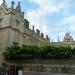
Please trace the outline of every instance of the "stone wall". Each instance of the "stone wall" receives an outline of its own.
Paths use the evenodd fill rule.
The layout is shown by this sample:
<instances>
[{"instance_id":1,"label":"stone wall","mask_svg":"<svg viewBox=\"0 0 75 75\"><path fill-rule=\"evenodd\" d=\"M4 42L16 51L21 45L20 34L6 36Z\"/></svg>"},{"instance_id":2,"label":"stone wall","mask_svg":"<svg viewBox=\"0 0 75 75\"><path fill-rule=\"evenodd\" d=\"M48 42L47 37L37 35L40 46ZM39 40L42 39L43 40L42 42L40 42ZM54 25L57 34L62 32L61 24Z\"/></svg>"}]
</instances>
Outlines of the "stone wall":
<instances>
[{"instance_id":1,"label":"stone wall","mask_svg":"<svg viewBox=\"0 0 75 75\"><path fill-rule=\"evenodd\" d=\"M69 60L63 59L65 60L30 60L20 61L16 61L18 60L14 61L6 62L8 64L15 65L19 65L23 67L23 71L29 71L36 72L40 72L53 73L73 73L71 74L75 73L75 59L67 59Z\"/></svg>"}]
</instances>

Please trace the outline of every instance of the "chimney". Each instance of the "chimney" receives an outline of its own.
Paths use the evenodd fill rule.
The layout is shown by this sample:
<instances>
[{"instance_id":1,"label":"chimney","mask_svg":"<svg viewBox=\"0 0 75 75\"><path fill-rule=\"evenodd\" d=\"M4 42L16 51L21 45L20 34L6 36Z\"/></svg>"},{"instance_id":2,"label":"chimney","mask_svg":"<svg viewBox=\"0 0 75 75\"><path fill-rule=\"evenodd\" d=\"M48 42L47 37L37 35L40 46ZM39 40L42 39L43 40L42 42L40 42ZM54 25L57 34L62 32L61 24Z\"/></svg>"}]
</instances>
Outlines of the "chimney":
<instances>
[{"instance_id":1,"label":"chimney","mask_svg":"<svg viewBox=\"0 0 75 75\"><path fill-rule=\"evenodd\" d=\"M36 29L37 36L38 35L40 35L40 30Z\"/></svg>"},{"instance_id":2,"label":"chimney","mask_svg":"<svg viewBox=\"0 0 75 75\"><path fill-rule=\"evenodd\" d=\"M21 18L24 19L24 12L21 13Z\"/></svg>"},{"instance_id":3,"label":"chimney","mask_svg":"<svg viewBox=\"0 0 75 75\"><path fill-rule=\"evenodd\" d=\"M34 32L34 26L33 24L32 29Z\"/></svg>"},{"instance_id":4,"label":"chimney","mask_svg":"<svg viewBox=\"0 0 75 75\"><path fill-rule=\"evenodd\" d=\"M21 8L20 3L19 1L18 4L16 8L17 11L21 12Z\"/></svg>"},{"instance_id":5,"label":"chimney","mask_svg":"<svg viewBox=\"0 0 75 75\"><path fill-rule=\"evenodd\" d=\"M41 37L44 38L44 34L42 33L41 32Z\"/></svg>"},{"instance_id":6,"label":"chimney","mask_svg":"<svg viewBox=\"0 0 75 75\"><path fill-rule=\"evenodd\" d=\"M11 8L14 9L14 1L12 1L11 4Z\"/></svg>"},{"instance_id":7,"label":"chimney","mask_svg":"<svg viewBox=\"0 0 75 75\"><path fill-rule=\"evenodd\" d=\"M24 24L27 29L29 29L29 22L26 18L24 21L25 24Z\"/></svg>"},{"instance_id":8,"label":"chimney","mask_svg":"<svg viewBox=\"0 0 75 75\"><path fill-rule=\"evenodd\" d=\"M48 40L48 35L46 35L46 39Z\"/></svg>"}]
</instances>

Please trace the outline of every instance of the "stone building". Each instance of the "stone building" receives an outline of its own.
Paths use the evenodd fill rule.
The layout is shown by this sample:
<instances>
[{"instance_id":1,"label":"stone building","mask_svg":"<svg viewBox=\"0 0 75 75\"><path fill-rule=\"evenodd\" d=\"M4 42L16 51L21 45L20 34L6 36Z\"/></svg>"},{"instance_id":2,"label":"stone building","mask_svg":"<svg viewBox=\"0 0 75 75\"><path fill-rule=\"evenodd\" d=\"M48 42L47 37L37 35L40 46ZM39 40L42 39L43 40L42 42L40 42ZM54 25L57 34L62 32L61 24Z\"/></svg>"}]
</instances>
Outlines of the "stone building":
<instances>
[{"instance_id":1,"label":"stone building","mask_svg":"<svg viewBox=\"0 0 75 75\"><path fill-rule=\"evenodd\" d=\"M9 9L6 5L5 0L3 0L3 2L0 7L0 66L1 64L1 63L5 62L3 59L2 54L4 50L4 47L5 49L8 45L9 46L14 42L18 42L20 44L25 44L40 45L56 45L58 46L66 44L66 45L68 44L73 46L74 44L75 46L75 42L68 32L67 34L66 32L63 42L60 42L58 38L58 42L50 42L50 39L47 34L46 38L44 38L44 34L43 33L39 33L41 32L37 29L35 33L34 27L33 25L32 29L29 29L29 21L26 19L24 19L24 12L21 11L20 1L19 3L18 1L18 4L16 8L14 8L14 4L13 0L11 3L11 7ZM41 67L42 71L45 67L45 72L47 69L47 73L49 70L49 73L52 67L53 70L51 72L53 71L54 73L54 71L57 72L55 70L58 70L54 68L58 68L60 71L60 66L62 69L62 67L65 63L68 64L73 64L70 66L73 66L74 70L75 73L75 60L47 60L49 61L45 60L31 60L27 62L28 61L26 61L22 63L22 61L18 62L16 63L22 65L22 66L26 66L23 68L27 68L24 70L28 69L26 70L30 69L28 70L30 71L34 71L35 66L36 67L35 71L36 70L40 68L40 64L42 68ZM13 64L17 64L15 63L13 63ZM29 70L31 69L32 67L32 70ZM45 66L42 66L43 65Z\"/></svg>"},{"instance_id":2,"label":"stone building","mask_svg":"<svg viewBox=\"0 0 75 75\"><path fill-rule=\"evenodd\" d=\"M57 46L68 46L75 47L75 41L74 41L72 36L71 36L69 32L65 33L65 35L63 41L60 41L58 37L58 42L51 42L50 45Z\"/></svg>"},{"instance_id":3,"label":"stone building","mask_svg":"<svg viewBox=\"0 0 75 75\"><path fill-rule=\"evenodd\" d=\"M25 44L31 45L29 44L34 45L40 45L49 44L50 43L50 39L47 35L46 37L47 38L45 38L43 33L39 32L41 31L37 29L35 33L34 26L33 26L31 30L29 27L29 21L28 20L24 18L24 12L22 12L20 2L18 2L18 4L16 8L14 8L14 1L11 2L11 6L9 9L6 5L6 4L5 0L3 0L3 2L0 7L0 61L4 62L2 61L3 59L2 54L5 48L11 45L12 45L13 42L18 42L20 45Z\"/></svg>"},{"instance_id":4,"label":"stone building","mask_svg":"<svg viewBox=\"0 0 75 75\"><path fill-rule=\"evenodd\" d=\"M34 26L33 26L31 30L29 27L29 21L28 20L24 18L24 12L21 11L21 6L19 1L18 4L16 8L14 8L14 4L13 0L11 3L11 7L9 9L6 5L6 4L5 0L3 0L3 2L0 7L0 48L4 48L11 45L13 42L17 42L21 44L27 44L40 45L49 44L50 43L50 39L47 35L45 39L44 37L44 34L39 32L41 31L37 29L35 33Z\"/></svg>"},{"instance_id":5,"label":"stone building","mask_svg":"<svg viewBox=\"0 0 75 75\"><path fill-rule=\"evenodd\" d=\"M71 35L69 34L71 33L66 33L63 41L65 44L72 44L74 41Z\"/></svg>"}]
</instances>

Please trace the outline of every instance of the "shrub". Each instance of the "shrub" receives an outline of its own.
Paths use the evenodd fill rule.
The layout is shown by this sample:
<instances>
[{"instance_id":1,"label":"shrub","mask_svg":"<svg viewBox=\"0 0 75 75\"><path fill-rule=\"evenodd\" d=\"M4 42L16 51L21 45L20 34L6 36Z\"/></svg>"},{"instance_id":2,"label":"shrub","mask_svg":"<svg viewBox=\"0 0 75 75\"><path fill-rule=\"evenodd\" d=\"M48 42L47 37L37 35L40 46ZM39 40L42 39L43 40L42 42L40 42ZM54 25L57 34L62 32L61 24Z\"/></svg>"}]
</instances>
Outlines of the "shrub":
<instances>
[{"instance_id":1,"label":"shrub","mask_svg":"<svg viewBox=\"0 0 75 75\"><path fill-rule=\"evenodd\" d=\"M19 60L32 59L66 59L70 58L75 57L75 48L71 48L70 46L65 46L67 47L63 46L56 47L54 46L41 46L29 45L25 45L19 46L19 44L15 43L11 46L6 48L4 53L3 54L5 59L8 60Z\"/></svg>"}]
</instances>

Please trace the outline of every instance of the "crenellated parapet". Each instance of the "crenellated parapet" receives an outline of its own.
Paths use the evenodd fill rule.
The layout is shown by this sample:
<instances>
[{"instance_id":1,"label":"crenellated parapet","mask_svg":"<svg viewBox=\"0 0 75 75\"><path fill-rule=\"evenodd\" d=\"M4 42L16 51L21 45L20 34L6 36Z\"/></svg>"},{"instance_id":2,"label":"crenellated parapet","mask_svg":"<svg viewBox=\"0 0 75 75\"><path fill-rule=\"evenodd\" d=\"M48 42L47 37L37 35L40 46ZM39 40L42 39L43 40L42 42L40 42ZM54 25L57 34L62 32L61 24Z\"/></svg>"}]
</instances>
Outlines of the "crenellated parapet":
<instances>
[{"instance_id":1,"label":"crenellated parapet","mask_svg":"<svg viewBox=\"0 0 75 75\"><path fill-rule=\"evenodd\" d=\"M49 39L48 35L46 35L46 39L49 43L50 41L50 37Z\"/></svg>"},{"instance_id":2,"label":"crenellated parapet","mask_svg":"<svg viewBox=\"0 0 75 75\"><path fill-rule=\"evenodd\" d=\"M40 33L40 30L36 29L36 33L39 37Z\"/></svg>"},{"instance_id":3,"label":"crenellated parapet","mask_svg":"<svg viewBox=\"0 0 75 75\"><path fill-rule=\"evenodd\" d=\"M32 31L35 32L34 25L32 27Z\"/></svg>"},{"instance_id":4,"label":"crenellated parapet","mask_svg":"<svg viewBox=\"0 0 75 75\"><path fill-rule=\"evenodd\" d=\"M42 32L41 35L42 39L44 39L44 34Z\"/></svg>"},{"instance_id":5,"label":"crenellated parapet","mask_svg":"<svg viewBox=\"0 0 75 75\"><path fill-rule=\"evenodd\" d=\"M29 29L29 21L26 19L24 19L24 24L25 28Z\"/></svg>"},{"instance_id":6,"label":"crenellated parapet","mask_svg":"<svg viewBox=\"0 0 75 75\"><path fill-rule=\"evenodd\" d=\"M24 12L21 12L21 19L24 20Z\"/></svg>"},{"instance_id":7,"label":"crenellated parapet","mask_svg":"<svg viewBox=\"0 0 75 75\"><path fill-rule=\"evenodd\" d=\"M14 1L11 2L11 8L13 12L14 6Z\"/></svg>"},{"instance_id":8,"label":"crenellated parapet","mask_svg":"<svg viewBox=\"0 0 75 75\"><path fill-rule=\"evenodd\" d=\"M16 12L21 12L21 6L19 1L18 4L16 8Z\"/></svg>"}]
</instances>

